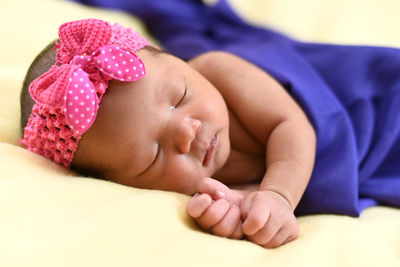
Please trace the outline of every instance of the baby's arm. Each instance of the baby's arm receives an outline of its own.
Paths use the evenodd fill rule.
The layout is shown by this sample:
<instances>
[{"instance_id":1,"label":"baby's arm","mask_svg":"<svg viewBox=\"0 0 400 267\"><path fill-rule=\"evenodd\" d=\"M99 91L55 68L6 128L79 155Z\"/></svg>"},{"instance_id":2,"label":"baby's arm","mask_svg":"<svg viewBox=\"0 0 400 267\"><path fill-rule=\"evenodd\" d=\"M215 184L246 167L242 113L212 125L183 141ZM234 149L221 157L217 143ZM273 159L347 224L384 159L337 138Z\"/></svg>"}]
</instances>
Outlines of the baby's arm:
<instances>
[{"instance_id":1,"label":"baby's arm","mask_svg":"<svg viewBox=\"0 0 400 267\"><path fill-rule=\"evenodd\" d=\"M246 194L243 199L241 205L242 218L244 219L242 230L249 240L266 247L276 247L298 237L298 227L293 212L301 198L310 178L314 162L316 142L316 137L313 128L302 110L281 85L265 72L254 65L236 56L223 52L211 52L192 59L191 64L221 92L230 109L234 113L241 123L260 143L265 144L267 170L257 191Z\"/></svg>"}]
</instances>

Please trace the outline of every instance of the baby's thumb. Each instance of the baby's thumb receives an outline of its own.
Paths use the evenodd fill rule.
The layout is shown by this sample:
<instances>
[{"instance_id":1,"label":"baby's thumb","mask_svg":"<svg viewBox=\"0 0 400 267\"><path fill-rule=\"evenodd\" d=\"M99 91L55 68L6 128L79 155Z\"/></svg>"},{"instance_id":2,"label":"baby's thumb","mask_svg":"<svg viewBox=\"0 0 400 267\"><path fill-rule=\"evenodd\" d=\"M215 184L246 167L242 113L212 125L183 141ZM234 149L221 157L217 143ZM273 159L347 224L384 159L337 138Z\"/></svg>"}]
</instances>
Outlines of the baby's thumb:
<instances>
[{"instance_id":1,"label":"baby's thumb","mask_svg":"<svg viewBox=\"0 0 400 267\"><path fill-rule=\"evenodd\" d=\"M204 193L209 195L215 200L221 199L225 198L226 192L226 186L218 181L214 179L206 177L202 179L199 183L197 187L197 192L200 193Z\"/></svg>"},{"instance_id":2,"label":"baby's thumb","mask_svg":"<svg viewBox=\"0 0 400 267\"><path fill-rule=\"evenodd\" d=\"M220 182L214 179L207 177L201 180L198 185L197 189L199 193L206 193L210 195L214 200L223 199L225 199L232 204L234 204L239 205L240 201L240 197L239 197L230 189L227 186Z\"/></svg>"}]
</instances>

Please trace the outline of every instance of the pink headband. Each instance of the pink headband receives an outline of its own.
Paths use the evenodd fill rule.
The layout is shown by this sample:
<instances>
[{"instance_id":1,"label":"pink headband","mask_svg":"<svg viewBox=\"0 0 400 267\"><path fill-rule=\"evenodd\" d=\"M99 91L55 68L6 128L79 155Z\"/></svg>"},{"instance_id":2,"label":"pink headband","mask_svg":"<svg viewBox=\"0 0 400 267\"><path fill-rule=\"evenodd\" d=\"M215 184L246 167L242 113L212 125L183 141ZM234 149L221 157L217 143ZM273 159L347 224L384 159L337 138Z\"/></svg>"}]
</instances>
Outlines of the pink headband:
<instances>
[{"instance_id":1,"label":"pink headband","mask_svg":"<svg viewBox=\"0 0 400 267\"><path fill-rule=\"evenodd\" d=\"M145 74L145 68L143 62L134 52L148 45L148 41L133 30L124 28L118 24L112 25L105 21L94 19L86 19L66 23L60 26L58 35L60 42L55 45L58 49L56 58L57 62L45 73L33 81L29 88L30 95L35 102L21 141L29 150L39 154L68 168L72 161L80 139L85 132L90 128L96 117L100 101L105 93L108 86L108 81L113 79L130 82L143 78Z\"/></svg>"}]
</instances>

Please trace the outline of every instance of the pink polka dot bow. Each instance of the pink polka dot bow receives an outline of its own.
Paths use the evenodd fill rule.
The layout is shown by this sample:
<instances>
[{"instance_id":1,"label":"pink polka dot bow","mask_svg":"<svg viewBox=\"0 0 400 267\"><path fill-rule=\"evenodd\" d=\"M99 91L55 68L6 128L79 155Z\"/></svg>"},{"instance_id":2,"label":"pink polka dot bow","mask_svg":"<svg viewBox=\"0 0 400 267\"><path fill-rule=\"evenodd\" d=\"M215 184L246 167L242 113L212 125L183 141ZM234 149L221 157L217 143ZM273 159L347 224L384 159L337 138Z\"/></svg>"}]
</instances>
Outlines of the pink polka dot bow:
<instances>
[{"instance_id":1,"label":"pink polka dot bow","mask_svg":"<svg viewBox=\"0 0 400 267\"><path fill-rule=\"evenodd\" d=\"M100 101L108 85L108 81L113 79L130 82L143 78L145 74L145 68L141 59L134 53L137 49L133 49L122 42L118 43L117 36L113 36L113 27L107 22L93 19L70 22L62 25L59 30L60 44L58 44L57 63L50 68L51 69L31 83L29 90L32 98L38 104L52 108L59 109L63 112L67 123L74 132L81 135L89 129L96 117Z\"/></svg>"}]
</instances>

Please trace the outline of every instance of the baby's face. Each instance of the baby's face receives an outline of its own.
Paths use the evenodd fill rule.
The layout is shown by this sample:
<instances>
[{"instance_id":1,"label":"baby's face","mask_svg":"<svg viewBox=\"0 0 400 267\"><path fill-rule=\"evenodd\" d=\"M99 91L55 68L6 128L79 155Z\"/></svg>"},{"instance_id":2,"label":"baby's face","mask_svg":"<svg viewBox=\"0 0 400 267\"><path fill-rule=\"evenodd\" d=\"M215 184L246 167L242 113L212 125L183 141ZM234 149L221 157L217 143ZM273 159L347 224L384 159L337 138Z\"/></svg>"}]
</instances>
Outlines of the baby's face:
<instances>
[{"instance_id":1,"label":"baby's face","mask_svg":"<svg viewBox=\"0 0 400 267\"><path fill-rule=\"evenodd\" d=\"M141 49L138 53L146 67L146 76L140 80L128 83L113 80L101 102L97 117L93 125L82 138L75 156L74 165L79 165L85 168L94 169L105 178L126 185L142 188L165 190L189 194L194 194L199 179L211 176L224 165L230 152L228 111L224 100L215 87L187 63L175 57L162 53L157 55Z\"/></svg>"}]
</instances>

